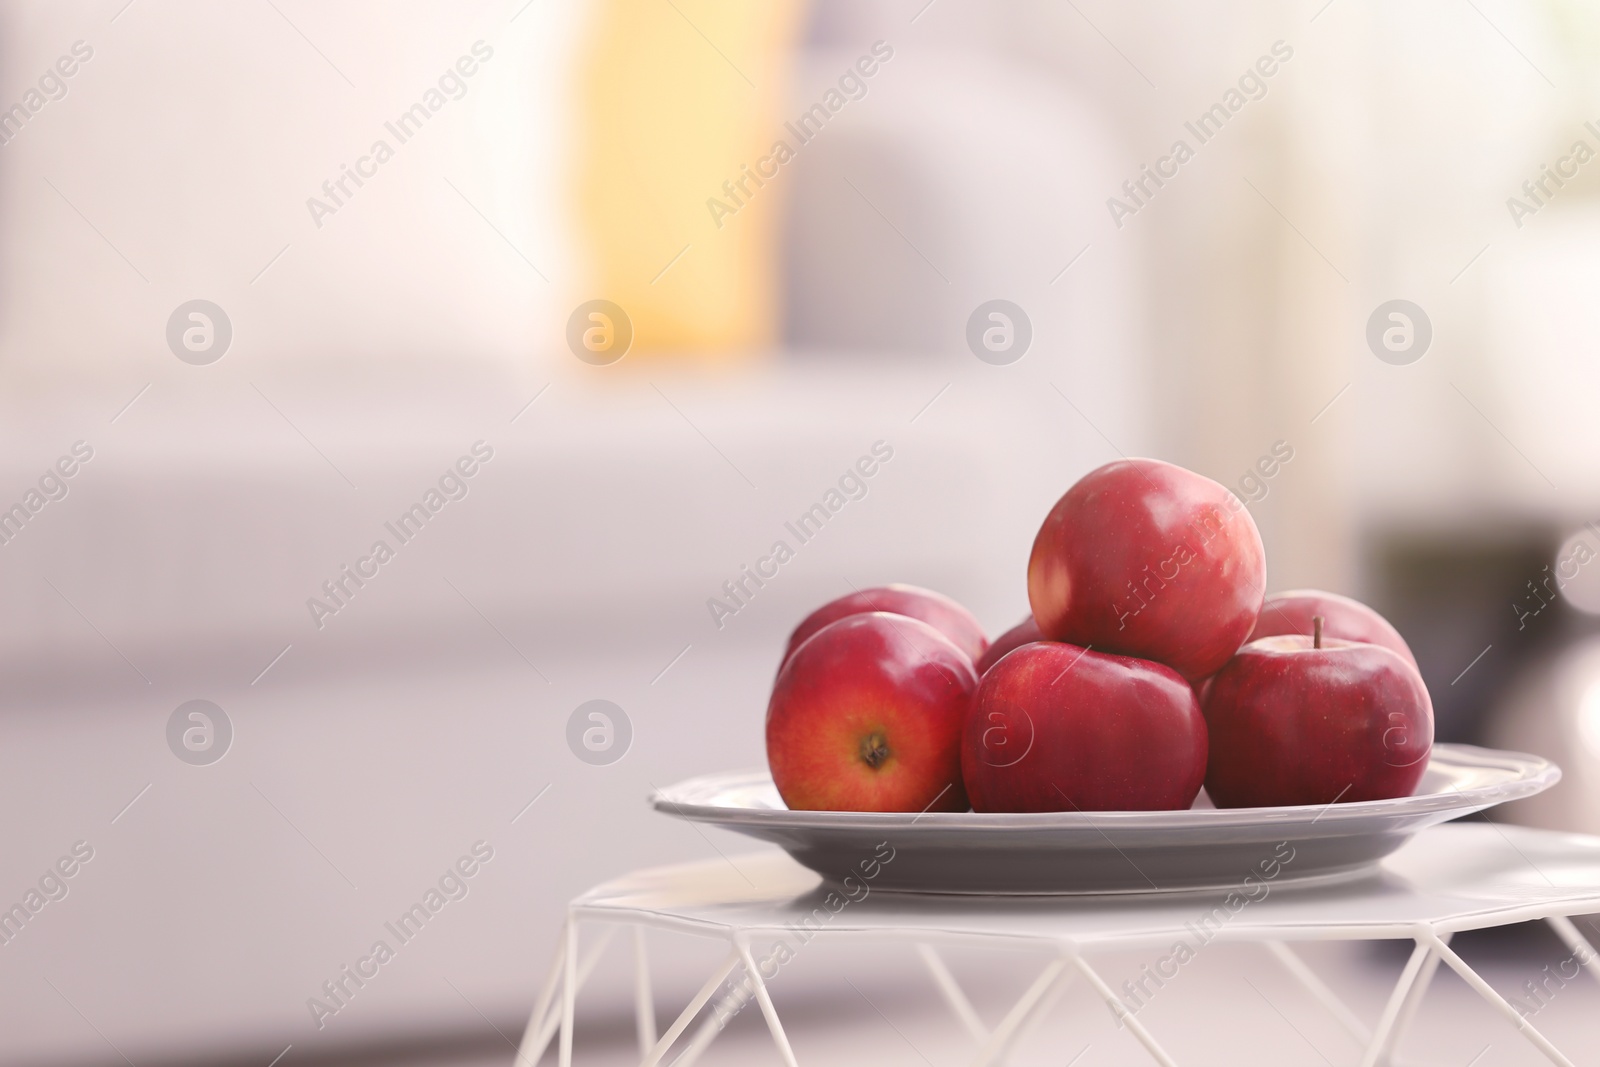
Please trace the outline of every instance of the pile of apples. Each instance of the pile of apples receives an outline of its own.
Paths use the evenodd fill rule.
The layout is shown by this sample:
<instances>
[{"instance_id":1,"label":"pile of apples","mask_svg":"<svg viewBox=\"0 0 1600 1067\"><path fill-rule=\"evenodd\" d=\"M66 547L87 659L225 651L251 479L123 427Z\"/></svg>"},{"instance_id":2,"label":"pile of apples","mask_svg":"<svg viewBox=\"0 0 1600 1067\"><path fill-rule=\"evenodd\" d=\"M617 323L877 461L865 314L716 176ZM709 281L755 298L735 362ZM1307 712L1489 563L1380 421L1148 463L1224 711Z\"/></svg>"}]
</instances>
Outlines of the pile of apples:
<instances>
[{"instance_id":1,"label":"pile of apples","mask_svg":"<svg viewBox=\"0 0 1600 1067\"><path fill-rule=\"evenodd\" d=\"M829 602L802 621L790 637L767 710L766 743L773 781L788 807L795 810L1028 812L1182 809L1192 806L1203 786L1216 807L1319 805L1411 795L1425 770L1434 735L1431 700L1406 641L1378 612L1350 598L1313 590L1265 596L1265 551L1253 518L1234 494L1209 478L1159 460L1133 459L1110 463L1081 478L1051 509L1035 539L1028 567L1029 618L991 643L969 611L939 593L903 585L872 588Z\"/></svg>"}]
</instances>

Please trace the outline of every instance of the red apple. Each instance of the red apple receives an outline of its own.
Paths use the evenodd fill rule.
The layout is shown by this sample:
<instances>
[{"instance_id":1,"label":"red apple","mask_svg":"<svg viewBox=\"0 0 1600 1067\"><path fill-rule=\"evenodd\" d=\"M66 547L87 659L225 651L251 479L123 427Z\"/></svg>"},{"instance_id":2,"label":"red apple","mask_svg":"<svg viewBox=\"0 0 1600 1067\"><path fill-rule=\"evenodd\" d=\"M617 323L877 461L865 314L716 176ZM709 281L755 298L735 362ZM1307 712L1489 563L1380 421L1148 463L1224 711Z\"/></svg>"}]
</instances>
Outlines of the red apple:
<instances>
[{"instance_id":1,"label":"red apple","mask_svg":"<svg viewBox=\"0 0 1600 1067\"><path fill-rule=\"evenodd\" d=\"M858 591L831 601L811 613L792 632L782 660L786 662L807 638L831 623L854 614L879 611L915 618L932 626L952 641L975 662L989 645L981 626L968 610L952 599L937 592L906 584L892 584Z\"/></svg>"},{"instance_id":2,"label":"red apple","mask_svg":"<svg viewBox=\"0 0 1600 1067\"><path fill-rule=\"evenodd\" d=\"M1175 670L1154 662L1092 651L1065 643L1041 642L1015 649L982 677L965 728L961 753L962 773L974 810L984 812L1090 811L1180 809L1191 806L1204 779L1208 747L1206 726L1192 688Z\"/></svg>"},{"instance_id":3,"label":"red apple","mask_svg":"<svg viewBox=\"0 0 1600 1067\"><path fill-rule=\"evenodd\" d=\"M766 730L768 762L776 787L790 809L897 812L964 811L968 806L961 778L961 735L977 680L969 656L933 627L914 618L884 612L852 614L821 629L799 647L780 670L768 708Z\"/></svg>"},{"instance_id":4,"label":"red apple","mask_svg":"<svg viewBox=\"0 0 1600 1067\"><path fill-rule=\"evenodd\" d=\"M1164 663L1196 682L1222 667L1254 629L1264 597L1265 553L1254 521L1240 500L1221 484L1180 467L1156 460L1132 459L1110 463L1081 478L1051 509L1036 537L1028 567L1028 593L1035 621L1047 638Z\"/></svg>"},{"instance_id":5,"label":"red apple","mask_svg":"<svg viewBox=\"0 0 1600 1067\"><path fill-rule=\"evenodd\" d=\"M1206 777L1207 793L1218 807L1314 805L1410 796L1426 769L1433 739L1433 713L1428 691L1416 669L1389 647L1331 638L1281 634L1248 643L1213 679L1204 706L1212 746Z\"/></svg>"},{"instance_id":6,"label":"red apple","mask_svg":"<svg viewBox=\"0 0 1600 1067\"><path fill-rule=\"evenodd\" d=\"M1414 667L1418 666L1414 656L1402 636L1384 617L1364 603L1335 593L1308 589L1290 591L1268 596L1249 640L1286 634L1304 635L1312 633L1314 616L1323 616L1325 637L1378 645L1391 649Z\"/></svg>"},{"instance_id":7,"label":"red apple","mask_svg":"<svg viewBox=\"0 0 1600 1067\"><path fill-rule=\"evenodd\" d=\"M975 668L980 677L984 674L1009 652L1023 645L1044 640L1031 614L1021 622L995 639L975 662Z\"/></svg>"}]
</instances>

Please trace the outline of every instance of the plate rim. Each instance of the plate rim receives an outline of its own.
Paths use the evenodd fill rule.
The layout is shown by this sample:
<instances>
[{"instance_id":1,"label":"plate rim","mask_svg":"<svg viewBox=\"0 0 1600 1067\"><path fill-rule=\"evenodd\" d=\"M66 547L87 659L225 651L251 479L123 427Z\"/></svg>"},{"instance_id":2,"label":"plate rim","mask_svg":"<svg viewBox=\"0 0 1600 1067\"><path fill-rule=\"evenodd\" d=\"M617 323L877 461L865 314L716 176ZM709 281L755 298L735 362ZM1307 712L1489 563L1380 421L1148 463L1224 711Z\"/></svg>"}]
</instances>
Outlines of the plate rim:
<instances>
[{"instance_id":1,"label":"plate rim","mask_svg":"<svg viewBox=\"0 0 1600 1067\"><path fill-rule=\"evenodd\" d=\"M1188 809L1137 811L975 813L971 812L924 812L795 811L787 808L751 808L688 802L679 799L688 788L708 781L771 780L768 770L725 771L694 776L651 791L647 800L656 811L692 821L726 824L743 823L798 830L896 829L951 830L976 829L1020 830L1095 827L1137 829L1180 829L1201 825L1211 829L1303 821L1308 812L1321 811L1313 821L1332 825L1383 816L1416 816L1441 811L1461 810L1464 814L1535 794L1556 784L1563 774L1553 761L1533 754L1455 743L1435 743L1430 753L1430 768L1436 761L1465 768L1499 767L1517 774L1504 782L1396 798L1317 805L1297 805L1219 809Z\"/></svg>"}]
</instances>

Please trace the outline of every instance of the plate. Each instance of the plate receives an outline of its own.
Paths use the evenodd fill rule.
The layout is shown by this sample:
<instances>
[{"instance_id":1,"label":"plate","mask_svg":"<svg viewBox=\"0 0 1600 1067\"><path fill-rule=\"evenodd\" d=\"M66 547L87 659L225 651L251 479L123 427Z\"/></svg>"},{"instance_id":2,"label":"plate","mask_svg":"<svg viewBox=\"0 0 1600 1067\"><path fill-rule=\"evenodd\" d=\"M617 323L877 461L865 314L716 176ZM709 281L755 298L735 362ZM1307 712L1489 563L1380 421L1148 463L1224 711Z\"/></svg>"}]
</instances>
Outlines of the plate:
<instances>
[{"instance_id":1,"label":"plate","mask_svg":"<svg viewBox=\"0 0 1600 1067\"><path fill-rule=\"evenodd\" d=\"M977 894L1104 894L1181 892L1240 885L1249 875L1302 884L1358 878L1424 828L1540 792L1560 780L1559 767L1536 756L1462 745L1436 744L1417 794L1403 798L1306 806L1215 809L1204 795L1188 810L983 814L972 812L889 813L792 811L784 806L767 772L739 772L702 776L657 791L649 798L657 811L778 844L801 863L835 882L871 871L873 890Z\"/></svg>"}]
</instances>

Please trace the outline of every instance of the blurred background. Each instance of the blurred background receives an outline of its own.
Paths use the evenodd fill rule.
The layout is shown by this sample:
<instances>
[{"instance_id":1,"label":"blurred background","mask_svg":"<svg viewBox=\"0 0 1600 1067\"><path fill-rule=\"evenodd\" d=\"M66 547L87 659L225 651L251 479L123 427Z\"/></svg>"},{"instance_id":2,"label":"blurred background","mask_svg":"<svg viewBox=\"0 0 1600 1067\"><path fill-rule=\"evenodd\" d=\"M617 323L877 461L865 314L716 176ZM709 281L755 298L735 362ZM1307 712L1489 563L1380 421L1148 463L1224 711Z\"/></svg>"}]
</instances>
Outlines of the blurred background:
<instances>
[{"instance_id":1,"label":"blurred background","mask_svg":"<svg viewBox=\"0 0 1600 1067\"><path fill-rule=\"evenodd\" d=\"M1435 701L1440 738L1539 751L1564 765L1564 784L1511 818L1600 831L1600 361L1600 13L1576 0L1220 0L1211 4L942 0L510 0L503 2L8 0L0 9L0 487L0 894L8 906L80 840L94 856L0 953L0 1060L20 1064L508 1062L572 895L622 871L750 847L649 812L649 790L694 774L761 764L764 699L787 631L812 606L857 587L906 580L956 596L996 634L1027 612L1023 566L1038 521L1073 479L1118 455L1154 455L1211 475L1247 500L1267 544L1271 588L1326 587L1370 600L1415 648ZM476 842L493 849L467 893L321 1029L305 1003ZM875 445L893 457L732 615L710 605ZM631 738L614 763L585 763L567 743L574 709L597 698L623 709ZM602 969L580 1017L595 1042L631 1040L625 981ZM203 699L225 759L186 760L174 709ZM702 961L688 947L657 952L663 1003L688 997ZM1472 1056L1444 980L1420 1026ZM1398 962L1346 959L1351 998L1376 1008L1384 991L1361 970ZM1511 954L1498 973L1514 986L1548 960ZM784 995L824 1005L823 969ZM399 538L389 528L421 502L430 518Z\"/></svg>"}]
</instances>

